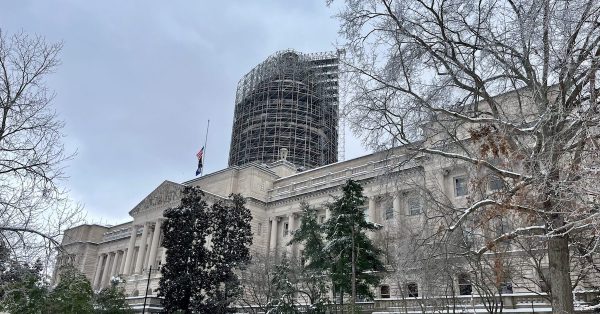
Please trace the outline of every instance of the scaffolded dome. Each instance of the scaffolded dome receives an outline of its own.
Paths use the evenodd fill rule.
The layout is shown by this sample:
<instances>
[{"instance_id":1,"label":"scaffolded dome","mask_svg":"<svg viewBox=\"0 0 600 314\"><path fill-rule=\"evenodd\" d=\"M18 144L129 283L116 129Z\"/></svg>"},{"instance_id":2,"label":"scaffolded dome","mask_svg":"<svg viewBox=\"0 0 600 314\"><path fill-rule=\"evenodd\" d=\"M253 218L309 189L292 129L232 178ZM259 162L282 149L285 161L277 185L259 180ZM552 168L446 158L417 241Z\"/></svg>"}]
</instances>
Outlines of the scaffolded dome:
<instances>
[{"instance_id":1,"label":"scaffolded dome","mask_svg":"<svg viewBox=\"0 0 600 314\"><path fill-rule=\"evenodd\" d=\"M280 159L279 154L281 149L287 149L287 160L299 167L312 168L332 163L337 161L338 138L337 134L338 122L338 53L334 52L311 54L303 54L290 50L277 52L257 66L242 78L238 84L229 161L230 166L241 165L251 162L269 163Z\"/></svg>"}]
</instances>

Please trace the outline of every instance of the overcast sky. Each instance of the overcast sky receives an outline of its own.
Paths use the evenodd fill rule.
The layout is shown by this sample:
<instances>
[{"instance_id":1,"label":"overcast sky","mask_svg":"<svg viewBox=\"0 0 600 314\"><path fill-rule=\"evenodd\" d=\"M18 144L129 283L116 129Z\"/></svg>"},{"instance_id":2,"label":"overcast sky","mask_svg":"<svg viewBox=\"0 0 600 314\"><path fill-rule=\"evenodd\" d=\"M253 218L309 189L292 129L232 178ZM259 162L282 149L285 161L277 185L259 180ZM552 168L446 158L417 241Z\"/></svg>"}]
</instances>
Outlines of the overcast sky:
<instances>
[{"instance_id":1,"label":"overcast sky","mask_svg":"<svg viewBox=\"0 0 600 314\"><path fill-rule=\"evenodd\" d=\"M74 200L83 204L89 221L115 224L129 220L128 212L164 180L182 182L193 178L197 162L194 155L203 144L207 119L211 120L205 167L206 174L227 167L236 86L239 79L252 68L276 51L291 48L305 53L333 50L338 39L338 22L333 16L338 9L325 6L325 0L221 1L116 1L58 0L52 1L0 0L0 28L7 33L23 32L44 35L48 41L61 41L65 44L61 54L62 65L48 79L48 84L57 94L53 104L65 123L65 145L78 155L68 163L66 184ZM361 144L346 133L346 159L364 154Z\"/></svg>"}]
</instances>

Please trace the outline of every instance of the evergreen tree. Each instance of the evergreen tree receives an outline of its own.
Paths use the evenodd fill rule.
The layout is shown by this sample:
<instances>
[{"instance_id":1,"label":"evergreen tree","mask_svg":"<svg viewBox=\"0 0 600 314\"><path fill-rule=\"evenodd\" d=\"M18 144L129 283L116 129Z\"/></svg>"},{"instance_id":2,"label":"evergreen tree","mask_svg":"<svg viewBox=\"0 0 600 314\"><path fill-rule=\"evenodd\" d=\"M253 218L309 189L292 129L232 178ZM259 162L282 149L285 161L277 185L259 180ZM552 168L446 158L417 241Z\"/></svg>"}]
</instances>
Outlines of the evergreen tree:
<instances>
[{"instance_id":1,"label":"evergreen tree","mask_svg":"<svg viewBox=\"0 0 600 314\"><path fill-rule=\"evenodd\" d=\"M123 287L119 286L119 281L112 280L110 286L101 290L94 298L95 309L95 313L100 314L126 314L133 313L128 304L126 303L124 290Z\"/></svg>"},{"instance_id":2,"label":"evergreen tree","mask_svg":"<svg viewBox=\"0 0 600 314\"><path fill-rule=\"evenodd\" d=\"M303 287L301 292L307 295L312 305L311 311L317 313L321 312L326 301L325 295L327 290L326 279L329 266L329 259L327 255L324 251L323 229L318 222L318 210L305 203L301 203L301 223L299 227L293 234L292 239L287 245L291 245L296 243L304 245L300 268L300 279Z\"/></svg>"},{"instance_id":3,"label":"evergreen tree","mask_svg":"<svg viewBox=\"0 0 600 314\"><path fill-rule=\"evenodd\" d=\"M297 291L296 285L297 283L297 279L293 277L294 273L291 268L288 259L284 256L281 261L281 263L275 266L275 268L272 280L273 290L274 294L271 302L268 306L269 310L268 313L288 314L299 313L296 308L295 295Z\"/></svg>"},{"instance_id":4,"label":"evergreen tree","mask_svg":"<svg viewBox=\"0 0 600 314\"><path fill-rule=\"evenodd\" d=\"M240 194L231 194L228 202L218 202L212 205L210 211L210 220L211 242L209 256L210 266L207 275L207 285L204 289L205 299L193 305L194 309L207 313L226 313L228 307L241 292L239 279L234 271L250 262L250 253L249 248L252 242L252 235L250 223L252 217L249 209L245 207L245 200Z\"/></svg>"},{"instance_id":5,"label":"evergreen tree","mask_svg":"<svg viewBox=\"0 0 600 314\"><path fill-rule=\"evenodd\" d=\"M43 282L41 273L43 266L39 260L33 265L19 263L11 260L6 255L4 258L0 256L0 311L7 311L10 313L44 313L44 311L49 292L48 286Z\"/></svg>"},{"instance_id":6,"label":"evergreen tree","mask_svg":"<svg viewBox=\"0 0 600 314\"><path fill-rule=\"evenodd\" d=\"M235 270L249 262L250 258L249 246L253 243L250 225L251 215L242 196L232 194L228 202L217 202L209 207L203 199L204 193L197 187L185 187L183 193L182 202L178 208L167 210L164 215L167 219L163 225L164 235L163 245L167 250L166 262L162 269L162 277L159 284L159 295L164 297L163 305L167 313L181 311L185 313L225 313L230 303L240 294L240 285Z\"/></svg>"},{"instance_id":7,"label":"evergreen tree","mask_svg":"<svg viewBox=\"0 0 600 314\"><path fill-rule=\"evenodd\" d=\"M379 259L381 252L368 237L366 232L379 229L378 225L366 221L363 209L366 198L363 194L363 187L355 181L349 180L342 188L342 196L328 205L331 212L331 217L325 225L327 244L324 248L324 252L331 256L330 273L336 290L351 291L352 303L355 304L357 294L373 297L369 286L378 285L380 278L375 272L384 270L383 264Z\"/></svg>"},{"instance_id":8,"label":"evergreen tree","mask_svg":"<svg viewBox=\"0 0 600 314\"><path fill-rule=\"evenodd\" d=\"M192 313L191 305L204 298L200 285L207 282L205 271L207 264L207 250L205 246L209 230L209 222L206 202L203 200L204 194L198 187L184 187L180 207L166 210L164 214L166 219L162 228L164 233L163 244L167 251L166 262L161 269L162 275L159 284L159 296L164 297L163 304L166 313L181 311L185 313Z\"/></svg>"},{"instance_id":9,"label":"evergreen tree","mask_svg":"<svg viewBox=\"0 0 600 314\"><path fill-rule=\"evenodd\" d=\"M93 292L90 281L78 270L71 266L66 266L60 270L60 280L58 284L50 294L49 300L47 303L47 307L48 313L81 314L93 313L93 304L92 300L93 296Z\"/></svg>"}]
</instances>

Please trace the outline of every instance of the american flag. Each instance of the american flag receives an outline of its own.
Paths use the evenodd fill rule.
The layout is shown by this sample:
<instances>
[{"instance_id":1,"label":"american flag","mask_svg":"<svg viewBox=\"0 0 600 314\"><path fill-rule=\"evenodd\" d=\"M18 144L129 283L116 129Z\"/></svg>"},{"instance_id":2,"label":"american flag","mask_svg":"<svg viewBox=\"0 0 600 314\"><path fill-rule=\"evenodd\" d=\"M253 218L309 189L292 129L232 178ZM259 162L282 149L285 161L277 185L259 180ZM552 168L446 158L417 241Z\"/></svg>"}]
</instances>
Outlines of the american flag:
<instances>
[{"instance_id":1,"label":"american flag","mask_svg":"<svg viewBox=\"0 0 600 314\"><path fill-rule=\"evenodd\" d=\"M203 167L203 161L204 149L204 145L196 155L198 159L198 164L196 172L196 176L202 173Z\"/></svg>"}]
</instances>

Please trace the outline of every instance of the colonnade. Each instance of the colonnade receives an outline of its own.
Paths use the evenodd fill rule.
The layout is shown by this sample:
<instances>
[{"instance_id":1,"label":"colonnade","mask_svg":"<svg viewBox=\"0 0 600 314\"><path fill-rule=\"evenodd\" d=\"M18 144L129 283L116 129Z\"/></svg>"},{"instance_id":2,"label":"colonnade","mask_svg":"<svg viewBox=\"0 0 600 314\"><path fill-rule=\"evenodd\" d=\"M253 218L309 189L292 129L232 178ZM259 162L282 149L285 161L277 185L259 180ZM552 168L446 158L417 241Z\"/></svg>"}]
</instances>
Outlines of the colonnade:
<instances>
[{"instance_id":1,"label":"colonnade","mask_svg":"<svg viewBox=\"0 0 600 314\"><path fill-rule=\"evenodd\" d=\"M300 226L299 212L295 212L293 213L269 217L270 225L269 235L270 234L268 246L269 252L275 252L277 247L279 236L278 237L279 224L286 216L288 220L288 227L290 232L286 235L281 234L282 246L285 246L291 239L291 233ZM381 211L377 207L377 203L380 196L376 195L368 197L368 205L366 209L366 217L367 221L381 223L384 218ZM398 217L401 211L400 193L395 193L392 195L393 199L393 207L394 217ZM289 256L293 256L297 254L297 248L295 244L293 245L287 246L287 252ZM329 208L325 208L325 218L329 219L331 214Z\"/></svg>"},{"instance_id":2,"label":"colonnade","mask_svg":"<svg viewBox=\"0 0 600 314\"><path fill-rule=\"evenodd\" d=\"M110 252L103 253L99 255L93 285L97 289L108 286L111 277L121 274L127 275L136 274L140 274L145 269L150 267L157 268L156 261L159 248L159 242L163 218L158 220L144 223L143 225L132 225L132 229L127 249L121 249ZM141 238L136 247L137 236L139 228L143 228ZM163 253L162 262L164 263L165 257Z\"/></svg>"}]
</instances>

